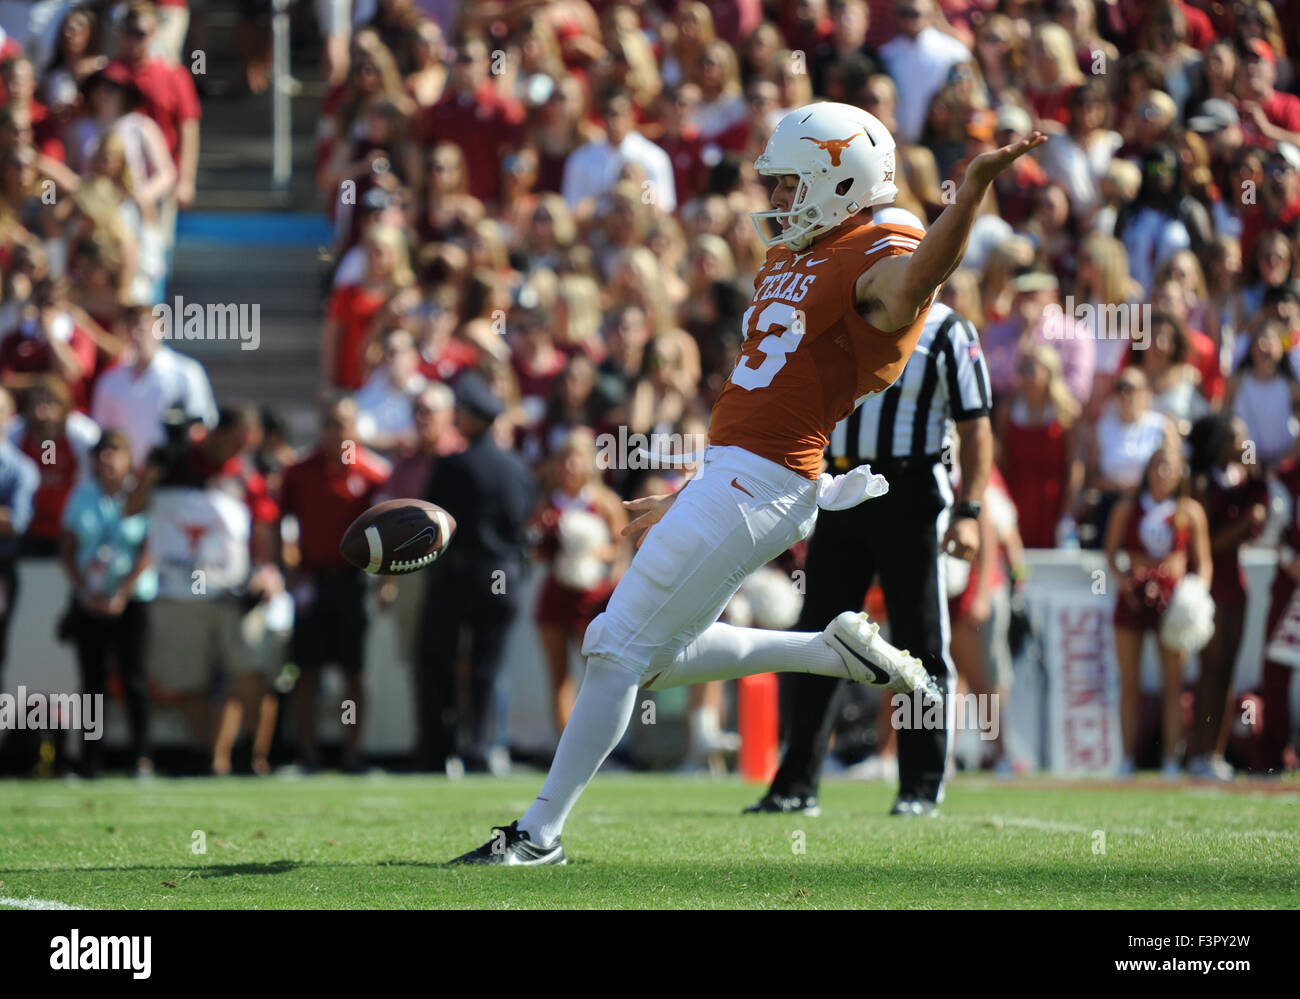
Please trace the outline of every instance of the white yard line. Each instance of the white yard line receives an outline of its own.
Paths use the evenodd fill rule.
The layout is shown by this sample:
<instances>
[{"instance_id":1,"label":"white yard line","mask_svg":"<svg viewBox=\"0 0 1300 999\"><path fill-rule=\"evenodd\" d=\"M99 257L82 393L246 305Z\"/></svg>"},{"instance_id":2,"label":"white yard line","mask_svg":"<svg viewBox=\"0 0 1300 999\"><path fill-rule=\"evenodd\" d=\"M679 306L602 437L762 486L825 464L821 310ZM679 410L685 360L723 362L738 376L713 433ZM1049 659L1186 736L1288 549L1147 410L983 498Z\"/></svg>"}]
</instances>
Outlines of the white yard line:
<instances>
[{"instance_id":1,"label":"white yard line","mask_svg":"<svg viewBox=\"0 0 1300 999\"><path fill-rule=\"evenodd\" d=\"M0 897L0 906L25 910L80 910L86 907L70 905L57 901L33 898L20 899L8 897Z\"/></svg>"}]
</instances>

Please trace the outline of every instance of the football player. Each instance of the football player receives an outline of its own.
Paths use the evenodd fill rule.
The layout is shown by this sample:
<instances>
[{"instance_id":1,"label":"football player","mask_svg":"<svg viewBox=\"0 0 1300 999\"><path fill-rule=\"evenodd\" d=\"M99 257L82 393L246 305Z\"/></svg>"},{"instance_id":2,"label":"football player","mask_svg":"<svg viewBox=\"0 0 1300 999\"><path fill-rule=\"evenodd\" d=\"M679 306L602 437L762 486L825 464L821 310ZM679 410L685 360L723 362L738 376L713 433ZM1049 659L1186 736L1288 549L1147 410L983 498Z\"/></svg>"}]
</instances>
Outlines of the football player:
<instances>
[{"instance_id":1,"label":"football player","mask_svg":"<svg viewBox=\"0 0 1300 999\"><path fill-rule=\"evenodd\" d=\"M822 102L801 107L782 118L754 167L776 181L770 210L752 215L768 253L755 279L752 304L743 317L743 351L713 408L709 445L698 475L675 495L649 497L626 504L637 515L622 533L641 537L635 559L583 639L586 675L542 790L524 816L454 863L525 866L566 863L559 836L570 810L630 722L639 686L652 690L773 671L792 671L847 678L896 692L942 696L919 660L883 641L865 613L845 612L820 632L795 633L733 627L717 620L744 577L812 532L818 509L845 509L888 487L864 465L836 478L820 471L829 432L863 397L886 389L901 373L917 341L935 291L962 259L973 221L995 176L1046 140L1041 132L973 158L955 198L926 233L906 225L876 223L872 209L895 201L895 141L879 120L855 106Z\"/></svg>"}]
</instances>

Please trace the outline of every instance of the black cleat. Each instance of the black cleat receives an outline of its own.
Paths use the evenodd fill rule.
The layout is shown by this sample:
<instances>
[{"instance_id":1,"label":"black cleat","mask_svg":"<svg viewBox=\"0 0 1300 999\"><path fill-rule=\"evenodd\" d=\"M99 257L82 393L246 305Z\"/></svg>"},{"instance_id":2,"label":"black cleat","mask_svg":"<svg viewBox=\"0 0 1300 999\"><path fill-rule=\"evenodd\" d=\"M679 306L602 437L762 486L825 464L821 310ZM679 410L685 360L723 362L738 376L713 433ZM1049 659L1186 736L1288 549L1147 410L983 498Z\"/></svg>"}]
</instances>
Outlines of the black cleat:
<instances>
[{"instance_id":1,"label":"black cleat","mask_svg":"<svg viewBox=\"0 0 1300 999\"><path fill-rule=\"evenodd\" d=\"M746 807L741 814L762 813L801 814L817 818L822 813L814 795L801 795L785 796L769 793L753 805Z\"/></svg>"},{"instance_id":2,"label":"black cleat","mask_svg":"<svg viewBox=\"0 0 1300 999\"><path fill-rule=\"evenodd\" d=\"M906 798L900 796L895 802L889 813L892 816L927 817L937 817L939 813L937 803L931 800L922 798Z\"/></svg>"},{"instance_id":3,"label":"black cleat","mask_svg":"<svg viewBox=\"0 0 1300 999\"><path fill-rule=\"evenodd\" d=\"M524 866L564 865L568 862L559 839L551 846L544 848L531 843L528 832L519 830L517 820L506 827L493 827L494 835L489 841L479 848L454 859L449 864Z\"/></svg>"}]
</instances>

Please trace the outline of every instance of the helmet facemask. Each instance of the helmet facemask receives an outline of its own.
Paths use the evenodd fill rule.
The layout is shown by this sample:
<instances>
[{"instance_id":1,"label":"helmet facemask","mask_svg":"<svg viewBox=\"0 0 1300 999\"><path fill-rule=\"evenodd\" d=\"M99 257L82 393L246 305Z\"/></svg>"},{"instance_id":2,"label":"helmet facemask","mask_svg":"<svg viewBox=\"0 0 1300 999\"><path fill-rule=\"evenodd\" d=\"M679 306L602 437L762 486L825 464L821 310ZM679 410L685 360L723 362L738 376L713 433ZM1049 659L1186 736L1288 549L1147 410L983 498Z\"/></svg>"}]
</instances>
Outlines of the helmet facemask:
<instances>
[{"instance_id":1,"label":"helmet facemask","mask_svg":"<svg viewBox=\"0 0 1300 999\"><path fill-rule=\"evenodd\" d=\"M757 232L765 247L770 247L784 243L794 250L802 250L826 228L821 207L815 204L806 204L811 178L809 172L798 168L760 167L757 171L762 175L775 177L779 186L784 175L798 175L800 181L789 209L784 211L779 209L751 213L751 218ZM774 220L781 228L775 236L766 231L762 220Z\"/></svg>"}]
</instances>

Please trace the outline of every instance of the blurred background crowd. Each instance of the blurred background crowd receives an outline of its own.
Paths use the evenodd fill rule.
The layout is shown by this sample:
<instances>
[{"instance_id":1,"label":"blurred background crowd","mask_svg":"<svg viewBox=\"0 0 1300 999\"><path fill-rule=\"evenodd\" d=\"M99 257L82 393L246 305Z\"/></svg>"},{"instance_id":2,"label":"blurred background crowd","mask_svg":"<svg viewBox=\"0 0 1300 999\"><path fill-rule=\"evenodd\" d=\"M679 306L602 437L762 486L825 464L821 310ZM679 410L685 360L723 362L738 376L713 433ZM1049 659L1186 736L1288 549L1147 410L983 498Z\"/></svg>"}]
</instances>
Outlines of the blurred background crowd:
<instances>
[{"instance_id":1,"label":"blurred background crowd","mask_svg":"<svg viewBox=\"0 0 1300 999\"><path fill-rule=\"evenodd\" d=\"M114 641L144 769L150 682L182 694L214 770L225 773L241 725L254 733L253 768L268 770L280 663L226 683L214 717L204 649L239 645L238 622L252 605L295 607L296 760L318 767L314 696L321 666L343 665L349 698L361 709L365 584L337 555L336 537L375 498L426 496L437 467L482 437L521 460L531 498L516 557L545 575L539 602L467 626L475 642L523 614L535 619L548 665L554 725L562 728L576 686L568 659L629 558L618 500L679 487L690 468L641 469L601 459L611 435L706 435L709 408L733 366L762 248L748 215L770 205L752 163L784 112L819 98L857 104L882 120L899 142L898 205L929 223L944 209L972 156L1041 129L1052 141L999 180L941 297L979 329L994 391L998 486L1015 516L958 612L978 627L989 615L988 587L1024 587L1022 548L1135 548L1129 531L1108 539L1108 518L1126 496L1149 504L1153 455L1179 453L1174 485L1207 513L1218 628L1191 686L1187 754L1202 775L1220 774L1240 693L1231 684L1246 602L1238 549L1263 544L1279 551L1268 628L1287 620L1300 569L1300 419L1300 100L1292 54L1300 48L1300 3L1262 0L715 0L711 2L332 0L293 5L294 31L318 37L326 94L318 118L314 181L332 229L320 338L320 438L295 452L275 414L213 398L200 366L153 336L151 306L164 299L176 214L193 202L200 113L185 41L189 3L65 3L50 28L0 42L0 378L7 437L0 477L11 485L0 579L12 604L15 558L62 556L75 589L69 624L89 683L103 685L104 649ZM244 505L246 524L226 530L229 611L213 616L192 656L158 601L193 603L182 529L170 565L158 563L157 501L171 490L209 491L214 482ZM1235 764L1268 773L1295 766L1287 664L1263 665L1263 722ZM445 739L456 696L421 689L421 766L498 769L482 738ZM691 692L691 759L734 751L722 688ZM432 654L418 624L430 599L414 577L384 586L380 603L401 617L416 662ZM269 53L262 5L243 3L240 40L246 88L266 89ZM794 617L763 585L731 619L782 626ZM492 684L471 666L461 727L480 728ZM354 724L340 763L362 766Z\"/></svg>"}]
</instances>

